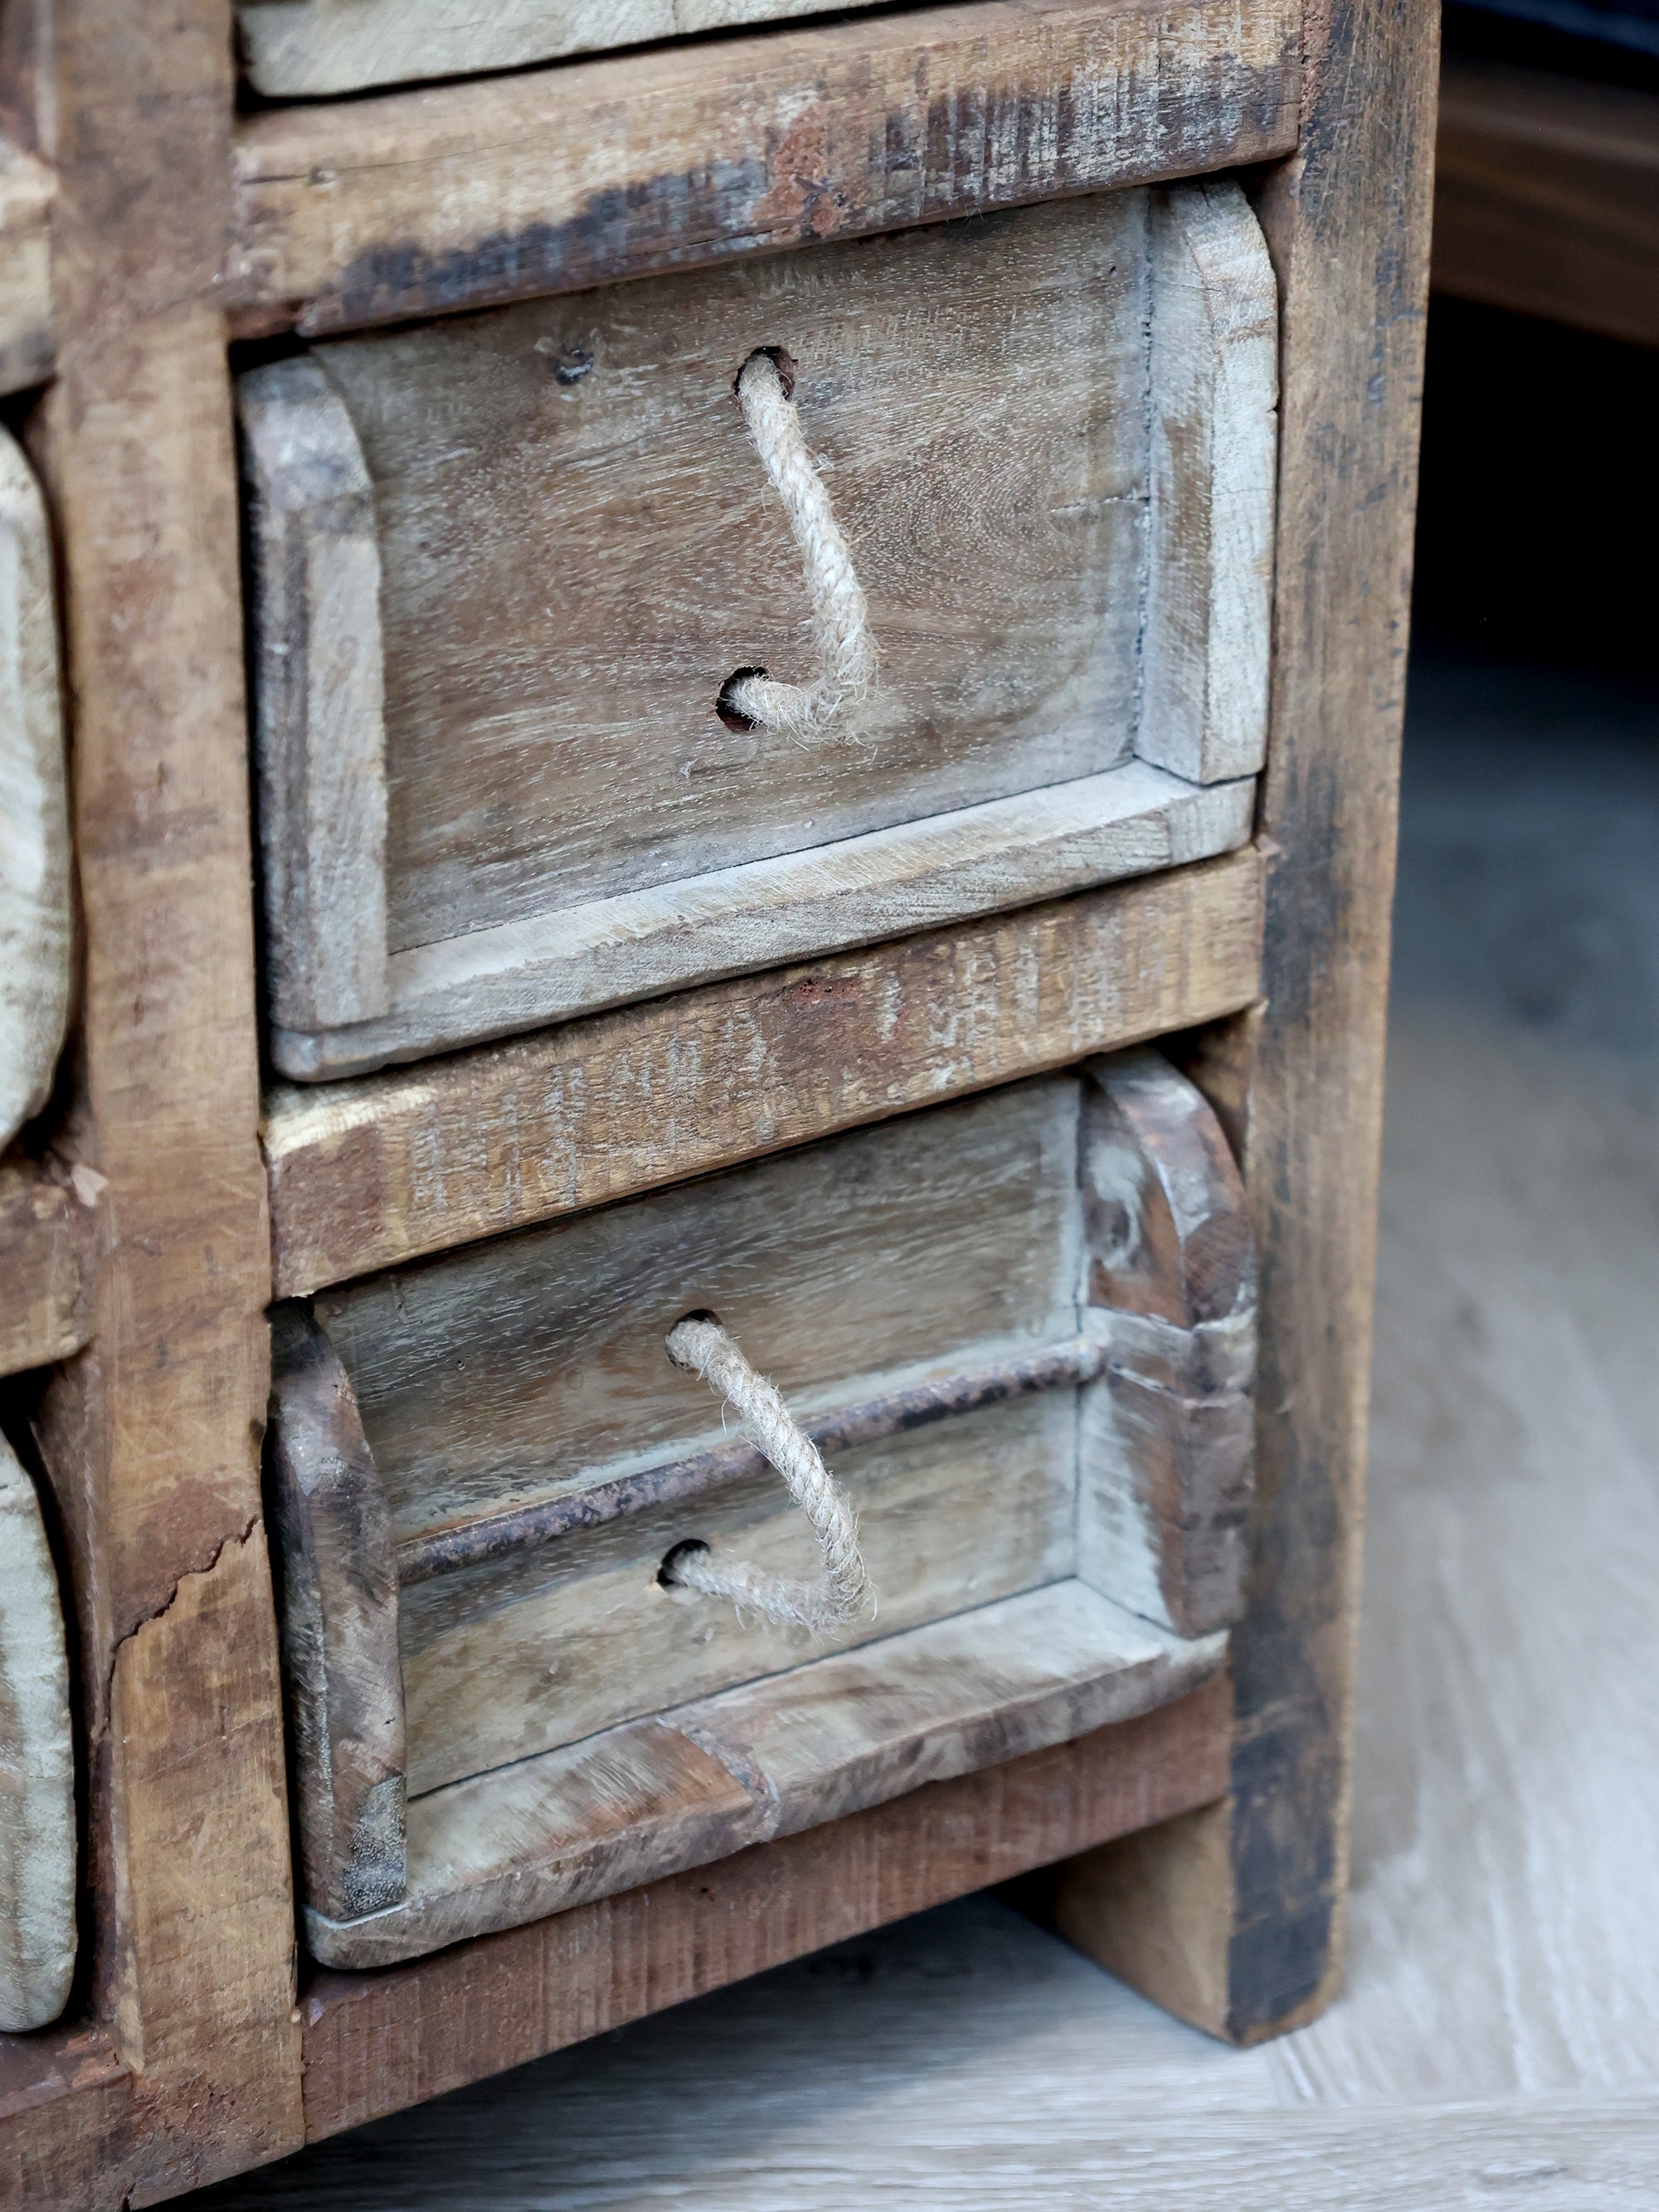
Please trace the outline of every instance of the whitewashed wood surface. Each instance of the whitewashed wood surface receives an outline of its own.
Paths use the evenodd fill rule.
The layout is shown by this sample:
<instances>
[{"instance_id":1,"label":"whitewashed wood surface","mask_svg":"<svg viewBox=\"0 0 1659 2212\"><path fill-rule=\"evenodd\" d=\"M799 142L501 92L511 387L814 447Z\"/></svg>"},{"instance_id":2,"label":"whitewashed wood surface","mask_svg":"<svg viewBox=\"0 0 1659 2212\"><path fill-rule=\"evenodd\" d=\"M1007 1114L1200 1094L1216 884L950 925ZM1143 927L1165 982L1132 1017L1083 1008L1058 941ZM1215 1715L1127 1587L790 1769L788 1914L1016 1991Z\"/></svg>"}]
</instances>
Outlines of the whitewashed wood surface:
<instances>
[{"instance_id":1,"label":"whitewashed wood surface","mask_svg":"<svg viewBox=\"0 0 1659 2212\"><path fill-rule=\"evenodd\" d=\"M943 1909L316 2149L200 2200L222 2212L290 2205L371 2212L448 2205L475 2212L1011 2212L1039 2204L1096 2212L1615 2212L1659 2206L1659 1381L1651 1333L1659 1285L1659 753L1652 702L1468 669L1419 672L1409 768L1387 1155L1349 1993L1321 2022L1277 2045L1235 2053L1176 2024L990 1898Z\"/></svg>"}]
</instances>

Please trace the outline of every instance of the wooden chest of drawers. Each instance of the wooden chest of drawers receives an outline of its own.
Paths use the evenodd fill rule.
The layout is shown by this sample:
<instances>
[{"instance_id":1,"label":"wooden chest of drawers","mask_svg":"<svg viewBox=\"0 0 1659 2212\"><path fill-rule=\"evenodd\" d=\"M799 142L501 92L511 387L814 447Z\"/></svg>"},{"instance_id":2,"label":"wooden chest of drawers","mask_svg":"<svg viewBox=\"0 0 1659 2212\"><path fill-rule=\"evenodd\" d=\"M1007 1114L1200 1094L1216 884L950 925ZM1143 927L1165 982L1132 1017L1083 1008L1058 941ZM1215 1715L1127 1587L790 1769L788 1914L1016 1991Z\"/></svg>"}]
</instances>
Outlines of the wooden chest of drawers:
<instances>
[{"instance_id":1,"label":"wooden chest of drawers","mask_svg":"<svg viewBox=\"0 0 1659 2212\"><path fill-rule=\"evenodd\" d=\"M664 10L515 0L484 31L440 0L187 0L161 24L131 0L40 0L0 41L0 362L15 438L0 455L1 1251L18 1293L0 1317L0 2174L26 2203L148 2203L928 1902L1044 1866L1055 1924L1182 2014L1237 2041L1274 2033L1325 2002L1338 1969L1352 1601L1425 203L1426 11L1301 11L1286 0L989 0L802 21L787 0Z\"/></svg>"}]
</instances>

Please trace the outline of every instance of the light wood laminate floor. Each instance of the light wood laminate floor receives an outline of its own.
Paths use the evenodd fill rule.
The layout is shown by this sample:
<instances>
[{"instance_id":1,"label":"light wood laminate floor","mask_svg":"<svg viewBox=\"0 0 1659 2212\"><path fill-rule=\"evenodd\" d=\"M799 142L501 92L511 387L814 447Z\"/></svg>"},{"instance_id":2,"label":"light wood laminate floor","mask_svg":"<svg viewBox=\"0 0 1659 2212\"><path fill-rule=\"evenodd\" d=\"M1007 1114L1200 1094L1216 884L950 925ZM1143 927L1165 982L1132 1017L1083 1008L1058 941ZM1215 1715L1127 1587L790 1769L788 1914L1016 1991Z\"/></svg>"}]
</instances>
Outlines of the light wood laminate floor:
<instances>
[{"instance_id":1,"label":"light wood laminate floor","mask_svg":"<svg viewBox=\"0 0 1659 2212\"><path fill-rule=\"evenodd\" d=\"M1318 2024L1271 2047L1235 2053L1175 2023L993 1899L968 1899L334 2142L195 2201L202 2212L464 2208L464 2212L957 2212L1045 2206L1099 2212L1608 2212L1659 2205L1659 717L1650 699L1563 678L1441 661L1419 667L1413 694L1390 1068L1348 1993Z\"/></svg>"}]
</instances>

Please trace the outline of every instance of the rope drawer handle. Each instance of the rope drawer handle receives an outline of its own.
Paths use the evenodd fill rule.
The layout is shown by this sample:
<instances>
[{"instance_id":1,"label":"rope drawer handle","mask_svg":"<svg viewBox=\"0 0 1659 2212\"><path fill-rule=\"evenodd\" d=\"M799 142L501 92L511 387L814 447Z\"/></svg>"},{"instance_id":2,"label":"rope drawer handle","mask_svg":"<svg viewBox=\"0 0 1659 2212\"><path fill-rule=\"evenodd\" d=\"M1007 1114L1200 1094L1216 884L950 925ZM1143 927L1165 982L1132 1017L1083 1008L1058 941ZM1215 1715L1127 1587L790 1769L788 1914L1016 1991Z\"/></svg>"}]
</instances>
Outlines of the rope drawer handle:
<instances>
[{"instance_id":1,"label":"rope drawer handle","mask_svg":"<svg viewBox=\"0 0 1659 2212\"><path fill-rule=\"evenodd\" d=\"M750 438L786 509L803 562L821 672L809 687L775 681L763 669L739 669L726 682L716 707L722 718L759 726L793 737L809 736L866 698L876 678L877 653L868 629L867 603L824 485L806 446L793 399L795 362L780 348L751 352L738 375L735 390Z\"/></svg>"},{"instance_id":2,"label":"rope drawer handle","mask_svg":"<svg viewBox=\"0 0 1659 2212\"><path fill-rule=\"evenodd\" d=\"M666 1556L659 1577L666 1587L683 1587L757 1613L776 1625L821 1631L849 1622L865 1608L870 1595L854 1513L811 1442L794 1421L776 1387L750 1365L734 1340L711 1315L694 1313L679 1321L665 1339L668 1355L674 1365L703 1376L746 1422L759 1448L783 1480L811 1527L823 1561L823 1582L800 1582L771 1575L740 1561L717 1563L707 1545L696 1540L678 1546Z\"/></svg>"}]
</instances>

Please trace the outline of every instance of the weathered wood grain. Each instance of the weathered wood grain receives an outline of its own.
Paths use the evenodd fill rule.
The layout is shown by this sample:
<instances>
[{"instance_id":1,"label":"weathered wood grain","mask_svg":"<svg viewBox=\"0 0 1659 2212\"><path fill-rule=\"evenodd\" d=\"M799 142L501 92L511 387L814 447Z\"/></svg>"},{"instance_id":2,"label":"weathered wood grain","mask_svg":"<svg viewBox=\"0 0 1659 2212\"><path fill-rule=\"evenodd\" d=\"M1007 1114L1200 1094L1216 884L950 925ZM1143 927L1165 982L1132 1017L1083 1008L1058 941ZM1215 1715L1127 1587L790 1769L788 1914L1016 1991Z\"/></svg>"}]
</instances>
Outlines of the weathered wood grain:
<instances>
[{"instance_id":1,"label":"weathered wood grain","mask_svg":"<svg viewBox=\"0 0 1659 2212\"><path fill-rule=\"evenodd\" d=\"M1081 1258L1076 1189L1078 1085L1057 1079L1003 1091L459 1254L319 1298L316 1314L344 1365L398 1533L404 1538L683 1455L722 1435L720 1402L665 1358L665 1335L684 1312L712 1309L798 1409L872 1395L895 1373L959 1361L966 1346L1034 1347L1075 1333ZM411 1790L424 1790L796 1662L789 1634L657 1586L658 1565L678 1542L732 1543L769 1571L797 1573L812 1565L811 1537L769 1468L710 1497L654 1508L404 1590L398 1611ZM836 1463L855 1502L879 1610L827 1638L844 1647L1070 1573L1077 1460L1075 1394L1061 1391L865 1447Z\"/></svg>"},{"instance_id":2,"label":"weathered wood grain","mask_svg":"<svg viewBox=\"0 0 1659 2212\"><path fill-rule=\"evenodd\" d=\"M1177 1687L1218 1661L1231 1584L1214 1560L1235 1543L1249 1468L1248 1423L1218 1434L1217 1413L1248 1406L1250 1244L1236 1170L1202 1096L1155 1054L1130 1054L1073 1076L1019 1085L428 1261L278 1310L274 1468L285 1543L285 1661L300 1703L298 1756L307 1900L324 1959L362 1964L441 1946L866 1803L923 1778L1030 1747L1029 1703L1060 1725L1049 1675L1029 1692L1022 1673L1110 1628L1115 1698L1138 1698L1121 1645L1138 1638ZM393 1527L405 1548L683 1459L719 1432L713 1402L665 1358L666 1335L686 1310L715 1310L809 1422L820 1407L888 1395L910 1379L1077 1339L1085 1297L1090 1321L1110 1329L1112 1415L1079 1428L1077 1379L836 1452L878 1610L822 1635L804 1672L799 1638L661 1583L661 1562L693 1540L785 1577L811 1567L811 1536L767 1466L736 1468L718 1490L663 1498L397 1584ZM761 1793L735 1807L694 1772L682 1807L652 1723L665 1717ZM1105 1721L1093 1660L1073 1669L1070 1733ZM406 1774L410 1802L408 1882L380 1802ZM370 1859L384 1894L349 1910ZM1096 1589L1070 1579L1080 1548ZM1004 1644L1018 1680L996 1672Z\"/></svg>"},{"instance_id":3,"label":"weathered wood grain","mask_svg":"<svg viewBox=\"0 0 1659 2212\"><path fill-rule=\"evenodd\" d=\"M484 1237L1019 1077L1243 1007L1257 993L1261 869L1252 852L1188 869L607 1016L425 1067L313 1091L278 1088L269 1096L264 1127L278 1295L299 1295L450 1245Z\"/></svg>"},{"instance_id":4,"label":"weathered wood grain","mask_svg":"<svg viewBox=\"0 0 1659 2212\"><path fill-rule=\"evenodd\" d=\"M1437 41L1433 11L1361 2L1349 9L1310 12L1304 61L1310 90L1297 156L1271 175L1258 206L1279 278L1282 343L1273 673L1261 827L1277 854L1268 880L1263 1013L1254 1034L1245 1169L1261 1258L1256 1480L1246 1614L1232 1635L1238 1728L1230 1803L1196 1879L1164 1882L1162 1853L1142 1845L1090 1948L1174 2008L1237 2041L1276 2033L1325 2003L1339 1974L1351 1747L1352 1686L1395 819L1421 368Z\"/></svg>"},{"instance_id":5,"label":"weathered wood grain","mask_svg":"<svg viewBox=\"0 0 1659 2212\"><path fill-rule=\"evenodd\" d=\"M374 1911L402 1895L405 1877L405 1718L398 1648L398 1586L387 1503L363 1436L349 1382L327 1340L303 1308L287 1304L272 1316L271 1492L279 1542L283 1654L290 1744L299 1801L299 1838L307 1893L322 1911L343 1918Z\"/></svg>"},{"instance_id":6,"label":"weathered wood grain","mask_svg":"<svg viewBox=\"0 0 1659 2212\"><path fill-rule=\"evenodd\" d=\"M315 424L352 460L366 532L378 524L386 757L394 793L386 854L391 951L409 951L1110 769L1133 751L1145 463L1145 194L1128 192L950 225L333 343L243 380L264 434L250 441L259 505L307 506L314 538L332 529ZM798 362L793 397L855 556L882 660L872 698L821 734L724 729L714 703L734 669L763 662L781 677L799 670L806 605L785 510L768 483L732 394L737 371L767 342ZM278 760L296 742L330 760L333 688L308 695L291 668L339 585L319 564L301 603L255 595L258 629L275 681L265 712ZM359 716L369 749L380 747L380 699L365 695ZM301 827L278 775L266 803ZM288 926L280 880L270 923ZM303 833L327 838L325 811Z\"/></svg>"},{"instance_id":7,"label":"weathered wood grain","mask_svg":"<svg viewBox=\"0 0 1659 2212\"><path fill-rule=\"evenodd\" d=\"M0 133L0 393L17 391L44 380L51 372L54 349L49 228L53 188L53 173L47 163Z\"/></svg>"},{"instance_id":8,"label":"weathered wood grain","mask_svg":"<svg viewBox=\"0 0 1659 2212\"><path fill-rule=\"evenodd\" d=\"M469 0L238 0L236 19L244 71L255 90L270 98L313 97L534 65L570 56L816 13L820 0L496 0L483 9Z\"/></svg>"},{"instance_id":9,"label":"weathered wood grain","mask_svg":"<svg viewBox=\"0 0 1659 2212\"><path fill-rule=\"evenodd\" d=\"M1218 1121L1195 1087L1159 1054L1147 1050L1090 1063L1083 1106L1079 1164L1089 1257L1087 1324L1107 1347L1106 1373L1081 1393L1077 1572L1124 1605L1182 1636L1203 1634L1231 1624L1243 1608L1247 1524L1253 1484L1256 1258L1246 1194Z\"/></svg>"},{"instance_id":10,"label":"weathered wood grain","mask_svg":"<svg viewBox=\"0 0 1659 2212\"><path fill-rule=\"evenodd\" d=\"M866 1808L920 1787L982 1769L1139 1716L1193 1691L1222 1663L1220 1637L1186 1643L1159 1634L1075 1582L1066 1581L884 1638L859 1652L813 1659L778 1678L738 1688L410 1801L409 1897L349 1925L306 1914L310 1948L326 1965L374 1966L590 1902L599 1896Z\"/></svg>"},{"instance_id":11,"label":"weathered wood grain","mask_svg":"<svg viewBox=\"0 0 1659 2212\"><path fill-rule=\"evenodd\" d=\"M1650 346L1659 344L1659 97L1650 89L1606 83L1452 53L1443 62L1437 145L1432 278L1437 290Z\"/></svg>"},{"instance_id":12,"label":"weathered wood grain","mask_svg":"<svg viewBox=\"0 0 1659 2212\"><path fill-rule=\"evenodd\" d=\"M366 1974L319 1973L303 1996L307 2136L316 2140L933 1904L1206 1802L1225 1783L1229 1699L1220 1680L1144 1717L953 1781L930 1784L879 1807L416 1963Z\"/></svg>"},{"instance_id":13,"label":"weathered wood grain","mask_svg":"<svg viewBox=\"0 0 1659 2212\"><path fill-rule=\"evenodd\" d=\"M67 775L52 546L40 487L14 439L0 430L0 1150L47 1101L67 1024L71 984L72 925ZM6 243L0 234L0 268Z\"/></svg>"},{"instance_id":14,"label":"weathered wood grain","mask_svg":"<svg viewBox=\"0 0 1659 2212\"><path fill-rule=\"evenodd\" d=\"M1266 749L1273 573L1273 502L1276 465L1277 291L1265 240L1243 192L1229 180L1176 186L1152 196L1150 533L1144 663L1146 690L1135 745L1140 757L1201 784L1255 773Z\"/></svg>"},{"instance_id":15,"label":"weathered wood grain","mask_svg":"<svg viewBox=\"0 0 1659 2212\"><path fill-rule=\"evenodd\" d=\"M764 1785L769 1833L789 1834L935 1781L947 1779L1126 1720L1194 1689L1224 1662L1224 1638L1179 1638L1162 1633L1070 1578L886 1638L857 1652L816 1660L790 1674L744 1686L672 1716L672 1723Z\"/></svg>"},{"instance_id":16,"label":"weathered wood grain","mask_svg":"<svg viewBox=\"0 0 1659 2212\"><path fill-rule=\"evenodd\" d=\"M239 379L238 398L251 494L248 538L264 893L268 915L267 981L273 1020L303 1026L359 1022L387 1009L386 774L380 608L382 579L374 489L349 416L319 362L303 356L267 364Z\"/></svg>"},{"instance_id":17,"label":"weathered wood grain","mask_svg":"<svg viewBox=\"0 0 1659 2212\"><path fill-rule=\"evenodd\" d=\"M409 950L387 963L392 1013L339 1031L274 1033L273 1056L283 1073L306 1079L354 1073L685 986L1035 901L1235 850L1249 836L1254 789L1248 781L1199 787L1137 761L1103 774L808 849Z\"/></svg>"},{"instance_id":18,"label":"weathered wood grain","mask_svg":"<svg viewBox=\"0 0 1659 2212\"><path fill-rule=\"evenodd\" d=\"M0 1308L0 1375L13 1374L66 1359L88 1341L92 1325L92 1287L102 1223L101 1178L82 1169L78 1180L51 1156L44 1164L15 1158L0 1164L0 1278L7 1285Z\"/></svg>"},{"instance_id":19,"label":"weathered wood grain","mask_svg":"<svg viewBox=\"0 0 1659 2212\"><path fill-rule=\"evenodd\" d=\"M56 121L52 246L58 374L34 426L62 557L76 768L73 822L86 945L80 1073L85 1164L106 1177L112 1236L93 1293L93 1343L52 1376L40 1412L40 1455L58 1500L76 1626L88 1771L88 2004L144 2088L122 2189L139 2203L280 2153L300 2132L292 1883L275 1618L259 1511L258 1445L267 1392L268 1242L257 1137L258 1068L234 459L222 313L234 85L228 4L185 0L160 18L139 0L54 0L42 104Z\"/></svg>"},{"instance_id":20,"label":"weathered wood grain","mask_svg":"<svg viewBox=\"0 0 1659 2212\"><path fill-rule=\"evenodd\" d=\"M410 1805L409 1894L368 1918L338 1923L307 1906L304 1922L307 1949L324 1966L380 1967L582 1905L725 1856L757 1839L765 1826L751 1782L664 1721L653 1718L616 1726L584 1740L416 1798Z\"/></svg>"},{"instance_id":21,"label":"weathered wood grain","mask_svg":"<svg viewBox=\"0 0 1659 2212\"><path fill-rule=\"evenodd\" d=\"M295 327L308 335L478 307L835 236L854 237L1079 191L1212 170L1287 153L1296 142L1299 22L1288 0L1181 0L1160 9L1125 0L991 0L658 52L338 106L273 110L242 121L236 148L237 246L230 283L244 331Z\"/></svg>"},{"instance_id":22,"label":"weathered wood grain","mask_svg":"<svg viewBox=\"0 0 1659 2212\"><path fill-rule=\"evenodd\" d=\"M4 1437L0 1435L0 2031L13 2033L39 2029L58 2017L68 1999L76 1953L76 1881L77 1848L74 1762L66 1642L57 1578L33 1485Z\"/></svg>"},{"instance_id":23,"label":"weathered wood grain","mask_svg":"<svg viewBox=\"0 0 1659 2212\"><path fill-rule=\"evenodd\" d=\"M424 1790L799 1663L802 1640L708 1599L659 1587L659 1565L678 1544L697 1540L781 1577L810 1575L816 1559L810 1534L774 1474L733 1484L705 1501L642 1513L499 1565L405 1589L399 1602L413 1789ZM877 1598L877 1613L815 1639L812 1648L833 1653L1054 1580L1071 1572L1077 1453L1076 1394L1059 1391L839 1455L832 1471L858 1516L860 1545Z\"/></svg>"},{"instance_id":24,"label":"weathered wood grain","mask_svg":"<svg viewBox=\"0 0 1659 2212\"><path fill-rule=\"evenodd\" d=\"M401 1540L504 1501L600 1480L603 1470L675 1457L725 1431L722 1402L666 1358L666 1334L687 1311L711 1309L791 1401L810 1411L822 1397L859 1396L854 1378L947 1362L982 1341L1033 1347L1075 1333L1080 1256L1075 1194L1078 1084L1056 1079L994 1092L453 1254L319 1296L315 1313L347 1370Z\"/></svg>"},{"instance_id":25,"label":"weathered wood grain","mask_svg":"<svg viewBox=\"0 0 1659 2212\"><path fill-rule=\"evenodd\" d=\"M339 1074L1226 849L1245 836L1265 705L1272 505L1273 283L1259 230L1236 186L1186 187L1162 208L1149 265L1146 193L1119 192L333 343L247 373L242 386L252 501L262 832L276 1064L301 1079ZM880 665L868 697L812 732L725 726L715 709L733 671L799 669L805 599L788 526L732 401L734 371L765 341L796 362L793 393L855 553ZM1146 383L1168 380L1154 499ZM1121 766L1139 747L1217 790Z\"/></svg>"}]
</instances>

